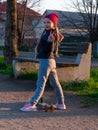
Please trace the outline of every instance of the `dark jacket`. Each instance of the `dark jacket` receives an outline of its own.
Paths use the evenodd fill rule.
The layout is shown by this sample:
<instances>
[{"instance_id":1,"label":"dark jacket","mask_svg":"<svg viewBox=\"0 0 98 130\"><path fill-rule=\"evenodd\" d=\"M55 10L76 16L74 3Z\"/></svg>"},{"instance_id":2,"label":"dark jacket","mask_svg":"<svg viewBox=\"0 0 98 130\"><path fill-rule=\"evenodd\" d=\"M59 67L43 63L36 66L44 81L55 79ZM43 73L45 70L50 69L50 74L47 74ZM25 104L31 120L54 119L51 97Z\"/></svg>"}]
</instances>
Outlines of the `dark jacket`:
<instances>
[{"instance_id":1,"label":"dark jacket","mask_svg":"<svg viewBox=\"0 0 98 130\"><path fill-rule=\"evenodd\" d=\"M42 36L39 44L37 48L37 54L38 52L37 57L37 58L42 59L53 59L54 57L54 53L53 55L54 49L54 43L50 41L48 41L48 36L50 35L50 31L52 30L45 30L44 34Z\"/></svg>"}]
</instances>

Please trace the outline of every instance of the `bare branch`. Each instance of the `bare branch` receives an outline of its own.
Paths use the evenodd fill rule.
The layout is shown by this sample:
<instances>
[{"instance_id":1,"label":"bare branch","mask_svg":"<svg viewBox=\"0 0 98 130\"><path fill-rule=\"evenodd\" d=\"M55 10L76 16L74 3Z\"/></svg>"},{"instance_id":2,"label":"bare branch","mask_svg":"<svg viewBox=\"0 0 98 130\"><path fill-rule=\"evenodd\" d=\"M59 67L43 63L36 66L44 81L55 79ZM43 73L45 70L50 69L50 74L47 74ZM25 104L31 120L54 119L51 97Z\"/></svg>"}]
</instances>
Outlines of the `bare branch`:
<instances>
[{"instance_id":1,"label":"bare branch","mask_svg":"<svg viewBox=\"0 0 98 130\"><path fill-rule=\"evenodd\" d=\"M98 17L97 12L98 14L98 1L96 0L75 0L77 1L71 0L73 7L77 10L79 15L82 19L78 20L79 23L80 21L80 24L81 24L88 30L90 42L91 40L92 44L95 40L96 29ZM75 20L71 18L70 19L66 18L68 19L70 23L73 23L73 26L79 28L76 24L75 22L76 22Z\"/></svg>"}]
</instances>

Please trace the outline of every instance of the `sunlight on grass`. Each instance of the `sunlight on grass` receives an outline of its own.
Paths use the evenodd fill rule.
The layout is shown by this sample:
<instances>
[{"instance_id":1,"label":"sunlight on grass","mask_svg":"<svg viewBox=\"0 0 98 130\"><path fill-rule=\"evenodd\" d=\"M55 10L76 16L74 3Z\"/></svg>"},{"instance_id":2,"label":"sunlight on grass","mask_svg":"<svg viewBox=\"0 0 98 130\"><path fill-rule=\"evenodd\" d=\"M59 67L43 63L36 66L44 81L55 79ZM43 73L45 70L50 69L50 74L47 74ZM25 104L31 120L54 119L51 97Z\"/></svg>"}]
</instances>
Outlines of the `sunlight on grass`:
<instances>
[{"instance_id":1,"label":"sunlight on grass","mask_svg":"<svg viewBox=\"0 0 98 130\"><path fill-rule=\"evenodd\" d=\"M84 102L84 106L86 107L94 104L98 104L98 68L95 68L91 69L91 75L89 81L85 82L86 81L81 81L77 82L77 81L67 83L61 82L61 84L64 90L72 91L76 92L76 94L84 97L85 98Z\"/></svg>"},{"instance_id":2,"label":"sunlight on grass","mask_svg":"<svg viewBox=\"0 0 98 130\"><path fill-rule=\"evenodd\" d=\"M24 79L33 80L37 80L37 71L33 71L31 72L26 72L22 73L22 75L18 78Z\"/></svg>"},{"instance_id":3,"label":"sunlight on grass","mask_svg":"<svg viewBox=\"0 0 98 130\"><path fill-rule=\"evenodd\" d=\"M4 57L2 56L0 56L0 73L7 74L11 76L13 75L13 73L12 66L10 65L6 65L4 62Z\"/></svg>"}]
</instances>

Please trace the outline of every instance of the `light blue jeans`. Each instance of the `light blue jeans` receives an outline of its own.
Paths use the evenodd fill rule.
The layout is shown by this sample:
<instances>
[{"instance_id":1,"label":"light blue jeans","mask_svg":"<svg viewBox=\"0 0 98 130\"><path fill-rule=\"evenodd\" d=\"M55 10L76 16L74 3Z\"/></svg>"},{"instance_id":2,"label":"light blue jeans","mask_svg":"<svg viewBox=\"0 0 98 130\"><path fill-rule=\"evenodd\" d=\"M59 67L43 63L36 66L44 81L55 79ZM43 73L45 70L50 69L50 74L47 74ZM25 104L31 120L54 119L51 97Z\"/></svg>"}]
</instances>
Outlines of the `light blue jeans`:
<instances>
[{"instance_id":1,"label":"light blue jeans","mask_svg":"<svg viewBox=\"0 0 98 130\"><path fill-rule=\"evenodd\" d=\"M38 79L36 85L37 88L36 89L33 96L31 97L30 102L31 105L35 104L36 105L42 96L46 85L46 83L49 77L49 80L51 85L54 89L56 93L57 101L59 104L64 104L64 97L62 88L58 80L58 78L56 70L56 64L54 59L40 59L39 62L40 64L38 74Z\"/></svg>"}]
</instances>

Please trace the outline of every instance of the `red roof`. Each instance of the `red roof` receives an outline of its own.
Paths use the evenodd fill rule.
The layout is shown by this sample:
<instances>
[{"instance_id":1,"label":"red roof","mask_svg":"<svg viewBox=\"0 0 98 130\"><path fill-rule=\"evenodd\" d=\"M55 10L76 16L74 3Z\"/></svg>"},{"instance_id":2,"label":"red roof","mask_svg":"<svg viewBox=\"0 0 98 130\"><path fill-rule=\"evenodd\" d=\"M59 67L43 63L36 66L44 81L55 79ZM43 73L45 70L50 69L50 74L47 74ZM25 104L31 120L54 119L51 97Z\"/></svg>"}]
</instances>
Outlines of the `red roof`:
<instances>
[{"instance_id":1,"label":"red roof","mask_svg":"<svg viewBox=\"0 0 98 130\"><path fill-rule=\"evenodd\" d=\"M30 14L28 15L33 14L35 16L40 16L42 15L37 12L29 8L28 7L26 12L28 12L25 14ZM0 12L6 12L6 8L7 2L0 2ZM22 4L18 3L17 2L18 8L19 9L23 8L22 7L21 8Z\"/></svg>"},{"instance_id":2,"label":"red roof","mask_svg":"<svg viewBox=\"0 0 98 130\"><path fill-rule=\"evenodd\" d=\"M6 12L6 2L0 2L0 12Z\"/></svg>"}]
</instances>

